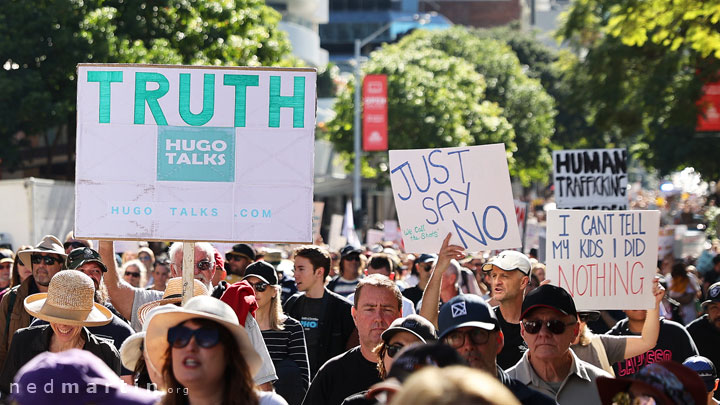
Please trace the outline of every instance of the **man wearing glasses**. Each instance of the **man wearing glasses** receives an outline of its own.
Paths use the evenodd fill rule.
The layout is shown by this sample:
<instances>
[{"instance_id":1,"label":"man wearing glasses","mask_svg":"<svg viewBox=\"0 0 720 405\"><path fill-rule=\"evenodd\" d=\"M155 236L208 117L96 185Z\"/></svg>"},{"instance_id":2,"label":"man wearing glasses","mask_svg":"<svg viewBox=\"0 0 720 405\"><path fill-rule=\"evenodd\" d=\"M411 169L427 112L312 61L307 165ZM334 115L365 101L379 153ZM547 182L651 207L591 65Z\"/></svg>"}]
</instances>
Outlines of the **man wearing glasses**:
<instances>
[{"instance_id":1,"label":"man wearing glasses","mask_svg":"<svg viewBox=\"0 0 720 405\"><path fill-rule=\"evenodd\" d=\"M510 376L531 387L556 399L559 405L571 404L600 405L601 401L595 381L598 377L612 377L607 372L579 359L569 347L579 333L578 314L572 297L563 288L547 284L539 287L528 294L523 301L521 315L521 334L529 348L518 363L507 371Z\"/></svg>"},{"instance_id":2,"label":"man wearing glasses","mask_svg":"<svg viewBox=\"0 0 720 405\"><path fill-rule=\"evenodd\" d=\"M470 367L485 371L494 376L514 394L522 404L539 404L548 405L555 404L554 400L528 387L524 384L512 378L497 365L497 355L503 347L503 334L500 328L500 324L490 306L479 296L472 294L464 294L455 297L447 302L440 310L438 320L441 341L457 350L461 357L465 359Z\"/></svg>"},{"instance_id":3,"label":"man wearing glasses","mask_svg":"<svg viewBox=\"0 0 720 405\"><path fill-rule=\"evenodd\" d=\"M3 367L15 330L30 326L31 316L24 309L23 302L27 296L37 293L47 292L50 280L54 275L65 267L66 252L58 237L47 234L35 248L22 251L19 254L21 263L32 267L32 275L27 278L18 286L14 287L4 295L0 304L0 368Z\"/></svg>"},{"instance_id":4,"label":"man wearing glasses","mask_svg":"<svg viewBox=\"0 0 720 405\"><path fill-rule=\"evenodd\" d=\"M247 266L255 261L256 253L254 249L248 244L241 243L239 244L235 244L230 251L226 252L225 256L226 262L225 266L228 273L226 280L229 285L241 280L244 277Z\"/></svg>"}]
</instances>

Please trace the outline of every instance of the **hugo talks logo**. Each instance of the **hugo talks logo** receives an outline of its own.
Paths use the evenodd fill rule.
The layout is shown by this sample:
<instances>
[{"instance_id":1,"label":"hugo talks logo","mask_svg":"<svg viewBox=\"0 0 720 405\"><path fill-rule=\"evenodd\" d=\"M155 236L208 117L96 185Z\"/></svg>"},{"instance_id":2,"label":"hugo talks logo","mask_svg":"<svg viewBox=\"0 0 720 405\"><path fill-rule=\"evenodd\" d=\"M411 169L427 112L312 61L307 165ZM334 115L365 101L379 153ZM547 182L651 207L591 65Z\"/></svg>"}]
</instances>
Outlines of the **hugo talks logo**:
<instances>
[{"instance_id":1,"label":"hugo talks logo","mask_svg":"<svg viewBox=\"0 0 720 405\"><path fill-rule=\"evenodd\" d=\"M201 127L178 127L158 126L157 159L157 181L164 181L234 182L235 166L235 128Z\"/></svg>"}]
</instances>

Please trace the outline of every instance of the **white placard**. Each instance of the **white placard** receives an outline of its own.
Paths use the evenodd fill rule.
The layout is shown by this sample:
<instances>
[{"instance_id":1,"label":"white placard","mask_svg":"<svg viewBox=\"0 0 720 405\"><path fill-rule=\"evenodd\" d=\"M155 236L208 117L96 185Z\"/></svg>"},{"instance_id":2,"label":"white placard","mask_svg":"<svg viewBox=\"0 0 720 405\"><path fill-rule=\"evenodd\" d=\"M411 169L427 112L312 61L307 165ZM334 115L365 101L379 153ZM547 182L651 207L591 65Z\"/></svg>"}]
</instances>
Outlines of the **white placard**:
<instances>
[{"instance_id":1,"label":"white placard","mask_svg":"<svg viewBox=\"0 0 720 405\"><path fill-rule=\"evenodd\" d=\"M366 241L365 245L367 246L371 246L382 243L384 239L384 233L382 230L374 229L369 229L366 233Z\"/></svg>"},{"instance_id":2,"label":"white placard","mask_svg":"<svg viewBox=\"0 0 720 405\"><path fill-rule=\"evenodd\" d=\"M558 208L616 210L627 209L629 201L627 194L627 151L623 149L588 149L584 150L565 150L553 151L553 165L555 200Z\"/></svg>"},{"instance_id":3,"label":"white placard","mask_svg":"<svg viewBox=\"0 0 720 405\"><path fill-rule=\"evenodd\" d=\"M196 240L226 242L312 242L312 214L316 73L314 69L235 68L225 67L79 64L78 68L76 193L75 234L79 237L154 240Z\"/></svg>"},{"instance_id":4,"label":"white placard","mask_svg":"<svg viewBox=\"0 0 720 405\"><path fill-rule=\"evenodd\" d=\"M427 253L438 252L446 235L452 233L451 243L459 245L470 251L515 248L521 247L513 200L504 144L436 149L390 150L389 155L392 189L406 251Z\"/></svg>"},{"instance_id":5,"label":"white placard","mask_svg":"<svg viewBox=\"0 0 720 405\"><path fill-rule=\"evenodd\" d=\"M342 226L344 218L342 215L334 214L331 217L330 226L328 236L328 245L331 250L338 251L345 246L347 239L341 235L342 230Z\"/></svg>"},{"instance_id":6,"label":"white placard","mask_svg":"<svg viewBox=\"0 0 720 405\"><path fill-rule=\"evenodd\" d=\"M659 211L641 211L635 210L621 211L559 210L548 211L546 257L546 274L553 284L565 288L573 297L578 310L649 309L654 306L652 287L657 266Z\"/></svg>"}]
</instances>

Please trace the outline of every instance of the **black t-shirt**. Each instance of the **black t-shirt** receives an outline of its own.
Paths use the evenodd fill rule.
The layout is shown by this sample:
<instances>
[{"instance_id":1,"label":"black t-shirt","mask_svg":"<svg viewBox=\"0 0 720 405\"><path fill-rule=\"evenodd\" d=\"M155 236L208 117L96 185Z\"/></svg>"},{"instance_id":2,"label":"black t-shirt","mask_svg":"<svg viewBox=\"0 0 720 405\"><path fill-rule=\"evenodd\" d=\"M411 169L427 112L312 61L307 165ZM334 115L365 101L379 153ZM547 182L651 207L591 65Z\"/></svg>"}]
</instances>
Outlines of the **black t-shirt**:
<instances>
[{"instance_id":1,"label":"black t-shirt","mask_svg":"<svg viewBox=\"0 0 720 405\"><path fill-rule=\"evenodd\" d=\"M502 350L497 357L497 363L504 371L515 365L522 357L527 348L527 347L520 333L521 328L519 323L515 324L507 322L503 317L499 306L493 308L496 316L500 324L504 337L504 345Z\"/></svg>"},{"instance_id":2,"label":"black t-shirt","mask_svg":"<svg viewBox=\"0 0 720 405\"><path fill-rule=\"evenodd\" d=\"M297 305L293 312L301 317L297 318L303 327L308 355L308 359L311 371L317 371L322 364L319 362L318 349L320 338L320 331L319 327L323 314L323 302L322 298L318 299L309 298L305 295L304 299L298 301Z\"/></svg>"},{"instance_id":3,"label":"black t-shirt","mask_svg":"<svg viewBox=\"0 0 720 405\"><path fill-rule=\"evenodd\" d=\"M720 366L720 330L711 324L708 319L708 315L703 315L703 316L686 325L686 329L696 344L699 354L711 360L716 367ZM716 391L715 398L720 398L720 391Z\"/></svg>"},{"instance_id":4,"label":"black t-shirt","mask_svg":"<svg viewBox=\"0 0 720 405\"><path fill-rule=\"evenodd\" d=\"M661 318L659 335L656 346L647 352L629 359L613 364L614 373L618 377L626 377L634 375L645 365L662 361L669 360L681 363L689 357L698 354L697 348L693 340L683 326L676 322L666 320ZM607 334L625 336L638 336L638 334L632 333L629 329L629 323L627 317L617 323Z\"/></svg>"},{"instance_id":5,"label":"black t-shirt","mask_svg":"<svg viewBox=\"0 0 720 405\"><path fill-rule=\"evenodd\" d=\"M422 299L423 294L423 290L418 287L419 286L413 286L415 287L406 288L406 289L402 291L403 297L404 296L410 300L414 303L414 306L417 306L418 302Z\"/></svg>"},{"instance_id":6,"label":"black t-shirt","mask_svg":"<svg viewBox=\"0 0 720 405\"><path fill-rule=\"evenodd\" d=\"M340 405L344 399L351 395L367 389L371 386L381 381L377 368L377 363L366 360L361 353L360 345L344 353L329 360L321 367L313 381L303 401L303 405Z\"/></svg>"}]
</instances>

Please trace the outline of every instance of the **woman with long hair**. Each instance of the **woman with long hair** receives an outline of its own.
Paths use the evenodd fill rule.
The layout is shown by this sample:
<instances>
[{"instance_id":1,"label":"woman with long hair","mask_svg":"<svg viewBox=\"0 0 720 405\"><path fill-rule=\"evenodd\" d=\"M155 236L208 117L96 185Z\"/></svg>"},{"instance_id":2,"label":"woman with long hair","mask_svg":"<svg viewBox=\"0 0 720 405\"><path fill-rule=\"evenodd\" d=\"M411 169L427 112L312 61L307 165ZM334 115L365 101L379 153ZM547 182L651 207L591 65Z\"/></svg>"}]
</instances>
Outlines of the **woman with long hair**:
<instances>
[{"instance_id":1,"label":"woman with long hair","mask_svg":"<svg viewBox=\"0 0 720 405\"><path fill-rule=\"evenodd\" d=\"M32 270L28 262L28 264L23 263L20 259L20 252L25 250L29 250L33 248L32 246L28 245L24 245L18 248L16 252L12 270L11 287L20 285L24 280L32 274Z\"/></svg>"},{"instance_id":2,"label":"woman with long hair","mask_svg":"<svg viewBox=\"0 0 720 405\"><path fill-rule=\"evenodd\" d=\"M244 279L253 287L258 307L256 316L261 332L279 379L275 383L275 390L291 405L300 405L309 386L309 370L306 344L302 325L296 320L284 314L281 305L281 291L276 271L272 265L263 261L257 261L246 267Z\"/></svg>"},{"instance_id":3,"label":"woman with long hair","mask_svg":"<svg viewBox=\"0 0 720 405\"><path fill-rule=\"evenodd\" d=\"M186 305L175 310L156 314L149 320L145 340L146 359L148 367L161 374L160 390L166 392L161 404L204 404L281 405L286 403L278 394L256 391L252 377L261 367L261 360L251 343L245 328L240 325L233 309L222 301L208 296L198 296L189 300Z\"/></svg>"}]
</instances>

